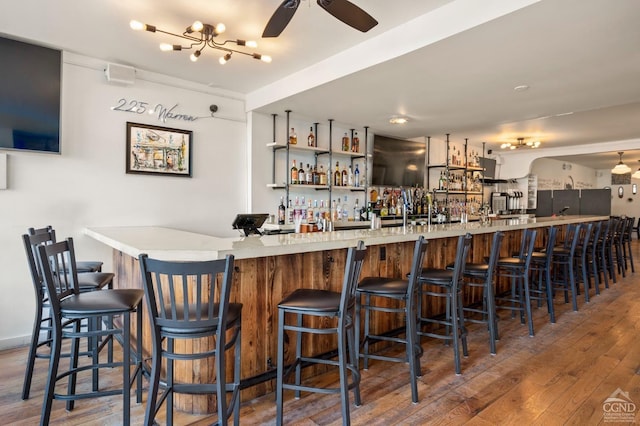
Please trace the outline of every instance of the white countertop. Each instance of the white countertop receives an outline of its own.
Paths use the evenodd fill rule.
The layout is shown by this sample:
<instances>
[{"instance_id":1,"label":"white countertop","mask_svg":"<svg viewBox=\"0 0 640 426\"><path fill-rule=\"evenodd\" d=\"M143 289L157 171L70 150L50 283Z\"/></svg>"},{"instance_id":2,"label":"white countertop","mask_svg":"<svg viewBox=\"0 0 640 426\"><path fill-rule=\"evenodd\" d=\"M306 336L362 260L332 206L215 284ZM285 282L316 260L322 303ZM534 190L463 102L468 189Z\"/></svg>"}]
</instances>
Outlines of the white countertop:
<instances>
[{"instance_id":1,"label":"white countertop","mask_svg":"<svg viewBox=\"0 0 640 426\"><path fill-rule=\"evenodd\" d=\"M238 259L283 255L326 250L339 249L355 246L360 239L367 245L373 245L412 241L423 235L428 239L452 237L466 233L477 234L493 232L497 230L512 230L608 219L606 216L562 216L554 217L519 219L499 219L483 225L478 222L422 226L392 227L375 230L363 229L311 233L229 237L223 238L157 226L107 227L85 228L85 234L117 250L136 258L142 253L147 253L150 257L165 260L207 260L223 258L228 254L233 254Z\"/></svg>"}]
</instances>

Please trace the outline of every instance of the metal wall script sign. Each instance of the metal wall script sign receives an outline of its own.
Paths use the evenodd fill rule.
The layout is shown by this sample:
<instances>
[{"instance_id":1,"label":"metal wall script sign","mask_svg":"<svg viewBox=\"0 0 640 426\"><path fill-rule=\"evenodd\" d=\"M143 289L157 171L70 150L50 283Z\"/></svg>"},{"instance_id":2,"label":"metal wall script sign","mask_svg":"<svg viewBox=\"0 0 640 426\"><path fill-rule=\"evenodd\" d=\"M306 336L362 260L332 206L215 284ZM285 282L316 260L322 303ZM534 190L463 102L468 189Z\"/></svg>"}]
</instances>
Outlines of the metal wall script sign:
<instances>
[{"instance_id":1,"label":"metal wall script sign","mask_svg":"<svg viewBox=\"0 0 640 426\"><path fill-rule=\"evenodd\" d=\"M165 123L169 120L187 121L192 122L198 120L200 117L179 113L175 111L178 106L178 103L169 108L158 103L153 108L149 108L150 103L136 100L128 100L124 98L120 98L115 106L111 107L112 110L117 111L139 114L147 113L151 115L156 115L158 120Z\"/></svg>"}]
</instances>

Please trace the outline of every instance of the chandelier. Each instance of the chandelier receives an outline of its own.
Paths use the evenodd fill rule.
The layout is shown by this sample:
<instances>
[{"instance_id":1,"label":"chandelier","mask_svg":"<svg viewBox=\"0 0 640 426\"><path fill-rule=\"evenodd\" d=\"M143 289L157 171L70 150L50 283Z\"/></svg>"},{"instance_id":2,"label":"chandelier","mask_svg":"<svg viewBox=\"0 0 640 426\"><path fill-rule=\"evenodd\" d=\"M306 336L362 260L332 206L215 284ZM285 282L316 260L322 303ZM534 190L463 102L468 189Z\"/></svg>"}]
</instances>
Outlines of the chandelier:
<instances>
[{"instance_id":1,"label":"chandelier","mask_svg":"<svg viewBox=\"0 0 640 426\"><path fill-rule=\"evenodd\" d=\"M631 168L625 164L624 164L622 160L622 156L625 152L618 152L620 158L619 162L611 171L612 174L624 174L629 173L631 172Z\"/></svg>"},{"instance_id":2,"label":"chandelier","mask_svg":"<svg viewBox=\"0 0 640 426\"><path fill-rule=\"evenodd\" d=\"M224 32L226 28L224 24L220 23L215 26L196 21L185 30L181 35L162 30L152 25L144 24L138 21L132 20L130 23L130 27L135 30L144 30L155 33L156 32L178 37L188 41L188 45L161 43L159 48L163 51L176 51L196 49L189 57L194 62L198 60L202 52L207 46L213 49L219 50L225 53L219 59L219 64L224 64L229 61L234 53L249 56L268 63L272 60L270 56L238 50L225 45L232 44L239 46L245 46L251 48L256 48L258 44L254 41L249 41L240 39L232 40L216 41L215 38Z\"/></svg>"},{"instance_id":3,"label":"chandelier","mask_svg":"<svg viewBox=\"0 0 640 426\"><path fill-rule=\"evenodd\" d=\"M640 168L638 168L638 170L632 174L632 178L640 179ZM639 161L640 163L640 160L638 160Z\"/></svg>"},{"instance_id":4,"label":"chandelier","mask_svg":"<svg viewBox=\"0 0 640 426\"><path fill-rule=\"evenodd\" d=\"M513 150L516 149L523 147L538 148L542 142L538 141L530 141L524 142L524 138L517 138L518 142L517 144L513 144L509 142L501 144L501 148L504 149L509 149Z\"/></svg>"}]
</instances>

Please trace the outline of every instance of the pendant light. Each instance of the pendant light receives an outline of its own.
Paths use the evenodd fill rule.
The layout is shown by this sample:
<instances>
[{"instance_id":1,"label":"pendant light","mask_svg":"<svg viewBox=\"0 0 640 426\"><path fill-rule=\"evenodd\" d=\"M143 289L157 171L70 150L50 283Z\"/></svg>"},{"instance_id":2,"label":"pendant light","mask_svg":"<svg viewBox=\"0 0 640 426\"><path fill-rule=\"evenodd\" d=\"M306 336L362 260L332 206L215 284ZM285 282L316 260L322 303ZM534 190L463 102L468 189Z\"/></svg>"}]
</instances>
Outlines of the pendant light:
<instances>
[{"instance_id":1,"label":"pendant light","mask_svg":"<svg viewBox=\"0 0 640 426\"><path fill-rule=\"evenodd\" d=\"M624 164L622 160L622 156L624 152L618 152L620 158L619 162L611 171L612 174L624 174L629 173L631 172L631 168L625 164Z\"/></svg>"},{"instance_id":2,"label":"pendant light","mask_svg":"<svg viewBox=\"0 0 640 426\"><path fill-rule=\"evenodd\" d=\"M637 171L632 174L632 178L639 179L640 179L640 166ZM640 163L640 160L638 160L639 161Z\"/></svg>"}]
</instances>

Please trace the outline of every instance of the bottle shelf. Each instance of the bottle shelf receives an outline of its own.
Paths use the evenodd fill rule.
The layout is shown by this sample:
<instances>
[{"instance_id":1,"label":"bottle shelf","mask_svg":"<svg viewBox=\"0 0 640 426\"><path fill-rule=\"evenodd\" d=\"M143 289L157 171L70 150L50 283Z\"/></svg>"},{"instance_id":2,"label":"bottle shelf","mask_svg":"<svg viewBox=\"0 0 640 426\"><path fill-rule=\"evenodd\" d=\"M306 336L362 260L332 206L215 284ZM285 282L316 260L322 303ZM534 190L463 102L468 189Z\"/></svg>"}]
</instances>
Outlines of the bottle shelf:
<instances>
[{"instance_id":1,"label":"bottle shelf","mask_svg":"<svg viewBox=\"0 0 640 426\"><path fill-rule=\"evenodd\" d=\"M289 187L292 188L303 188L307 189L324 190L329 190L329 186L327 185L320 185L300 184L290 184Z\"/></svg>"},{"instance_id":2,"label":"bottle shelf","mask_svg":"<svg viewBox=\"0 0 640 426\"><path fill-rule=\"evenodd\" d=\"M288 149L298 151L305 152L303 151L309 152L313 152L317 154L328 154L330 151L324 148L318 147L311 147L303 145L293 144L285 144L274 142L266 144L265 146L270 147L276 150L290 148Z\"/></svg>"},{"instance_id":3,"label":"bottle shelf","mask_svg":"<svg viewBox=\"0 0 640 426\"><path fill-rule=\"evenodd\" d=\"M346 151L342 151L334 150L333 152L332 150L332 155L337 156L343 156L355 158L365 158L365 153ZM325 153L329 153L328 151Z\"/></svg>"},{"instance_id":4,"label":"bottle shelf","mask_svg":"<svg viewBox=\"0 0 640 426\"><path fill-rule=\"evenodd\" d=\"M349 186L332 186L332 190L345 190L354 192L361 191L365 191L365 188L363 187Z\"/></svg>"},{"instance_id":5,"label":"bottle shelf","mask_svg":"<svg viewBox=\"0 0 640 426\"><path fill-rule=\"evenodd\" d=\"M268 188L277 189L285 189L286 187L286 185L284 184L270 183L266 185Z\"/></svg>"}]
</instances>

